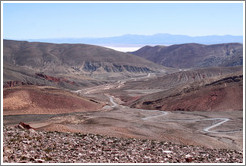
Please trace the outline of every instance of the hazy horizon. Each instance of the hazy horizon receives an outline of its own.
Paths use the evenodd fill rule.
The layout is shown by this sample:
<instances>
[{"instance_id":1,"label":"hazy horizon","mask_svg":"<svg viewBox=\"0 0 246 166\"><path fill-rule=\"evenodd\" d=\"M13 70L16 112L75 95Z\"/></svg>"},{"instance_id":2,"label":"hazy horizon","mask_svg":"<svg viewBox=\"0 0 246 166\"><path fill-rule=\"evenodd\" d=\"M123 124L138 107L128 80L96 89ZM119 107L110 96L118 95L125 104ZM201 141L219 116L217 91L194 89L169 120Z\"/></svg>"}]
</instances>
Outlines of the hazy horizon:
<instances>
[{"instance_id":1,"label":"hazy horizon","mask_svg":"<svg viewBox=\"0 0 246 166\"><path fill-rule=\"evenodd\" d=\"M244 35L230 35L232 34L219 35L213 34L215 35L207 35L195 36L180 34L163 33L156 33L154 34L147 35L143 34L125 34L113 36L96 37L67 37L51 38L33 38L19 39L9 38L5 38L3 39L12 40L36 40L53 39L83 39L81 38L86 39L103 38L119 37L131 35L134 36L147 36L164 35L175 35L179 36L196 37L200 37L217 36L221 36L219 37L228 36L234 36L241 37Z\"/></svg>"},{"instance_id":2,"label":"hazy horizon","mask_svg":"<svg viewBox=\"0 0 246 166\"><path fill-rule=\"evenodd\" d=\"M40 39L69 38L97 38L114 37L126 35L143 35L168 34L192 36L212 36L217 35L222 36L226 35L239 36L243 36L243 3L234 2L230 3L181 3L108 3L47 3L13 3L3 2L3 38L17 40Z\"/></svg>"}]
</instances>

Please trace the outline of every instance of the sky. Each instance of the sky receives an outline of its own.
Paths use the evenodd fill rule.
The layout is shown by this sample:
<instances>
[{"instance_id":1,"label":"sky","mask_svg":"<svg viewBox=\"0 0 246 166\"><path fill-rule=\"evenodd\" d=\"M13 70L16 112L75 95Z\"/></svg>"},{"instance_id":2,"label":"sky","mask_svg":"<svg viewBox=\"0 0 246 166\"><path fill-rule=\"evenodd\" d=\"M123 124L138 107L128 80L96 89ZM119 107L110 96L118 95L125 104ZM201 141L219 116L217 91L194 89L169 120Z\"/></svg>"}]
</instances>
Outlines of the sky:
<instances>
[{"instance_id":1,"label":"sky","mask_svg":"<svg viewBox=\"0 0 246 166\"><path fill-rule=\"evenodd\" d=\"M243 3L5 3L3 5L3 38L20 40L27 39L65 38L103 37L121 36L127 34L151 35L159 33L163 33L194 36L219 35L232 35L243 36Z\"/></svg>"}]
</instances>

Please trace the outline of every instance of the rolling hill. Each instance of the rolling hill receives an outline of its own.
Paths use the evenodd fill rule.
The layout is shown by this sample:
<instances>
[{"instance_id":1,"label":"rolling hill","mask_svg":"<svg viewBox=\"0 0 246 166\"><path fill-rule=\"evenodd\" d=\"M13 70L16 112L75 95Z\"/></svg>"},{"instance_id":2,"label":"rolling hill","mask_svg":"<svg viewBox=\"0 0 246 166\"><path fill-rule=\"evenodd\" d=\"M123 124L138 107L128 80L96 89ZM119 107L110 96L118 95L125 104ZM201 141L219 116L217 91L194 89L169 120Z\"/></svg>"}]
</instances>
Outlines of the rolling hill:
<instances>
[{"instance_id":1,"label":"rolling hill","mask_svg":"<svg viewBox=\"0 0 246 166\"><path fill-rule=\"evenodd\" d=\"M4 48L3 55L4 53L4 62L20 66L26 66L33 69L37 69L45 72L46 71L50 73L55 73L68 72L66 73L83 71L84 72L94 72L100 70L103 72L120 72L124 71L131 72L151 72L155 69L158 69L160 66L148 61L138 57L128 54L120 52L110 49L98 46L81 44L58 44L44 43L34 42L16 41L4 40L3 44Z\"/></svg>"},{"instance_id":2,"label":"rolling hill","mask_svg":"<svg viewBox=\"0 0 246 166\"><path fill-rule=\"evenodd\" d=\"M76 112L95 111L103 107L103 103L87 98L80 97L68 91L66 91L56 88L48 86L21 86L23 87L5 88L3 92L3 105L4 115L29 114L58 114Z\"/></svg>"},{"instance_id":3,"label":"rolling hill","mask_svg":"<svg viewBox=\"0 0 246 166\"><path fill-rule=\"evenodd\" d=\"M4 83L11 81L18 81L24 84L43 84L48 85L47 80L53 84L58 84L63 87L72 89L76 89L76 87L83 86L91 83L95 85L97 83L101 81L109 80L115 77L128 77L132 75L136 75L162 71L167 72L169 71L169 69L140 57L133 55L98 46L82 44L57 44L34 42L3 40Z\"/></svg>"}]
</instances>

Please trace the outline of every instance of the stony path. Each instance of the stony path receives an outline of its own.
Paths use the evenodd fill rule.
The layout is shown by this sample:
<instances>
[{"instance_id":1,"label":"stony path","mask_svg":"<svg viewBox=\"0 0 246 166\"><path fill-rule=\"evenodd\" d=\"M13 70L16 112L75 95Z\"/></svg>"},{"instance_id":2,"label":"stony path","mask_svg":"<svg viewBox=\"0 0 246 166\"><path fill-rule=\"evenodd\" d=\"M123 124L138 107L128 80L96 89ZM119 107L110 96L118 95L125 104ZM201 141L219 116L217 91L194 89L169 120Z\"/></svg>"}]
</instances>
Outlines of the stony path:
<instances>
[{"instance_id":1,"label":"stony path","mask_svg":"<svg viewBox=\"0 0 246 166\"><path fill-rule=\"evenodd\" d=\"M4 126L3 137L3 162L9 162L11 163L16 162L20 163L25 162L44 163L48 162L55 163L120 163L185 163L189 162L200 163L238 163L243 162L243 153L240 151L221 149L210 149L201 147L181 145L173 144L169 142L162 142L149 140L131 139L116 138L112 137L91 134L71 133L47 132L31 130L23 130L16 127L10 127Z\"/></svg>"}]
</instances>

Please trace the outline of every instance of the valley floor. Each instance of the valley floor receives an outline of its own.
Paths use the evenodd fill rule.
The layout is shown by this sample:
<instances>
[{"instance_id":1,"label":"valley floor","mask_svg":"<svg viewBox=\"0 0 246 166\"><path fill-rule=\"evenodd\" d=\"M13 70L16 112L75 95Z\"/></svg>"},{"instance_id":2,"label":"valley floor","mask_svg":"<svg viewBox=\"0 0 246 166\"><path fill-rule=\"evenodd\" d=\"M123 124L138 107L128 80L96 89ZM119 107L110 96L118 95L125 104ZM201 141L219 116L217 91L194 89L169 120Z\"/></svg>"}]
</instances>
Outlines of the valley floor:
<instances>
[{"instance_id":1,"label":"valley floor","mask_svg":"<svg viewBox=\"0 0 246 166\"><path fill-rule=\"evenodd\" d=\"M115 102L111 96L110 97L112 103L112 107L107 108L103 111L93 112L86 112L51 115L12 115L4 116L4 124L10 126L14 126L21 121L29 124L38 130L45 131L73 132L82 133L90 133L99 134L118 137L129 138L149 139L163 141L170 141L178 144L202 146L209 148L221 148L239 150L243 150L243 126L242 111L238 111L210 112L209 114L206 112L182 112L184 111L167 112L155 110L146 110L130 108L125 106L119 105Z\"/></svg>"},{"instance_id":2,"label":"valley floor","mask_svg":"<svg viewBox=\"0 0 246 166\"><path fill-rule=\"evenodd\" d=\"M114 84L108 84L80 90L72 93L93 99L94 98L104 104L102 109L91 111L71 112L65 112L61 114L35 114L35 109L33 114L11 114L11 111L3 116L4 122L4 162L93 162L97 163L104 162L126 163L139 162L147 163L192 162L210 162L215 163L230 162L243 162L243 110L226 111L170 111L148 110L132 108L121 104L125 103L121 99L117 97L114 90L123 87L128 80L121 80ZM28 123L37 130L32 131L20 130L15 127L20 122ZM129 89L126 93L139 93L134 89ZM156 89L153 92L149 89L143 93L155 93ZM151 75L148 75L142 79L150 79Z\"/></svg>"}]
</instances>

